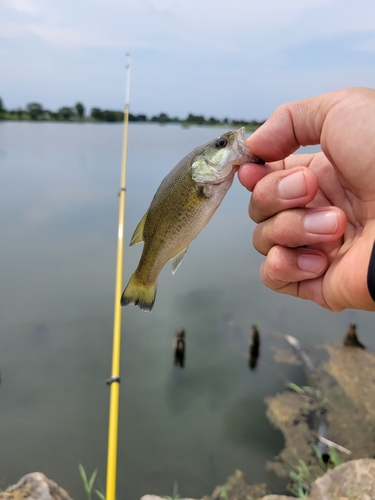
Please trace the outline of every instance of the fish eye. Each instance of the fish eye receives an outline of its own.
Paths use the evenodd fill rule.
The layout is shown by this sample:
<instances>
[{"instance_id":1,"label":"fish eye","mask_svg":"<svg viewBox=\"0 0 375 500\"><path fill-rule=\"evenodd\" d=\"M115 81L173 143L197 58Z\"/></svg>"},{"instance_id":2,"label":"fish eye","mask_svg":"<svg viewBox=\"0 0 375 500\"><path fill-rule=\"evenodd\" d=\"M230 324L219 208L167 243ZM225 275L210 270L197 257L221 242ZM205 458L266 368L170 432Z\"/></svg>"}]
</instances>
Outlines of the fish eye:
<instances>
[{"instance_id":1,"label":"fish eye","mask_svg":"<svg viewBox=\"0 0 375 500\"><path fill-rule=\"evenodd\" d=\"M223 137L219 137L216 141L215 143L215 147L219 149L227 147L228 141L227 139Z\"/></svg>"}]
</instances>

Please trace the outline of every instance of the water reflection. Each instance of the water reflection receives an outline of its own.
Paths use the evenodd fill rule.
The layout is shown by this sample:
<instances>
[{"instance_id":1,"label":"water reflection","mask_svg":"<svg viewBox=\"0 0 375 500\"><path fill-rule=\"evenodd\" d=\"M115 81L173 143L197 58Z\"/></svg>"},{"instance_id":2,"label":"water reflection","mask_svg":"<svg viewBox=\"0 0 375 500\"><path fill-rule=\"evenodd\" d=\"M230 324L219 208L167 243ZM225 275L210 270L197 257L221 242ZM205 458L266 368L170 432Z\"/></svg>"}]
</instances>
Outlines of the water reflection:
<instances>
[{"instance_id":1,"label":"water reflection","mask_svg":"<svg viewBox=\"0 0 375 500\"><path fill-rule=\"evenodd\" d=\"M88 471L97 468L104 483L109 395L105 382L110 373L112 342L112 323L122 131L122 125L90 124L16 123L0 122L0 172L2 189L0 217L2 233L0 306L0 366L4 381L1 387L0 467L5 483L16 482L23 473L39 469L61 484L73 498L82 496L82 487L76 465L81 462ZM271 346L277 342L274 331L298 337L307 348L329 336L340 340L349 321L358 323L365 346L375 346L371 313L333 314L306 302L273 293L261 284L258 269L263 258L253 250L251 240L254 225L247 216L249 194L236 180L216 214L192 245L174 278L166 268L160 275L158 300L151 315L130 307L123 312L123 331L118 492L136 500L146 493L171 494L175 479L183 496L203 497L240 467L249 481L275 481L265 470L265 461L278 453L282 444L266 419L263 398L282 389L285 377L295 380L295 368L286 367L280 377L276 376ZM125 235L127 242L165 174L191 149L217 135L218 129L130 124L129 133L128 179ZM184 368L172 366L171 337L176 326L183 325L188 335ZM262 362L249 373L249 330L255 322L262 327ZM141 248L125 249L125 282L137 265ZM60 452L51 456L51 448Z\"/></svg>"},{"instance_id":2,"label":"water reflection","mask_svg":"<svg viewBox=\"0 0 375 500\"><path fill-rule=\"evenodd\" d=\"M182 368L184 367L185 359L185 339L186 333L184 328L181 328L181 329L175 332L174 339L174 365Z\"/></svg>"}]
</instances>

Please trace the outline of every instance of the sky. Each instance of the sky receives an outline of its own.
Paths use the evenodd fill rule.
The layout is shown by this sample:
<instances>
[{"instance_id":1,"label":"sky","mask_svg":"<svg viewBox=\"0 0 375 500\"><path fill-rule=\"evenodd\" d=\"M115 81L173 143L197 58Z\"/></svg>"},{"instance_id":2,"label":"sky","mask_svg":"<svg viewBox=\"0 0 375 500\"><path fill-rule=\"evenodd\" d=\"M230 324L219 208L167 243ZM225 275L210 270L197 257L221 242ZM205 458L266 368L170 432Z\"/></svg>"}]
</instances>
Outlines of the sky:
<instances>
[{"instance_id":1,"label":"sky","mask_svg":"<svg viewBox=\"0 0 375 500\"><path fill-rule=\"evenodd\" d=\"M0 96L6 109L25 107L28 102L39 102L47 109L55 110L63 106L73 106L80 100L88 111L93 107L121 110L124 106L126 53L131 52L130 108L132 113L151 116L162 112L183 118L189 113L219 118L264 120L282 103L346 87L357 86L375 87L375 0L107 0L0 0Z\"/></svg>"}]
</instances>

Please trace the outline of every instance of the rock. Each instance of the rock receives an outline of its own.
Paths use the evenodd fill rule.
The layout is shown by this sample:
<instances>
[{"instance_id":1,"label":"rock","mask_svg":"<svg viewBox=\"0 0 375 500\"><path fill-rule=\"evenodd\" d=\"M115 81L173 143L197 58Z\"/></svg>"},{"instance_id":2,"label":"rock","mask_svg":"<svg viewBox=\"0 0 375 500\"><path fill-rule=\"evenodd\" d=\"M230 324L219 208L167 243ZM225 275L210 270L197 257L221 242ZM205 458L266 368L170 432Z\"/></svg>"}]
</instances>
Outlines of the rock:
<instances>
[{"instance_id":1,"label":"rock","mask_svg":"<svg viewBox=\"0 0 375 500\"><path fill-rule=\"evenodd\" d=\"M290 500L296 497L292 497L283 495L268 495L264 497L260 500Z\"/></svg>"},{"instance_id":2,"label":"rock","mask_svg":"<svg viewBox=\"0 0 375 500\"><path fill-rule=\"evenodd\" d=\"M328 428L327 438L351 451L351 460L374 457L375 443L375 353L368 350L344 347L339 345L323 345L330 357L322 362L318 369L317 387L297 392L286 391L273 397L266 398L267 410L267 417L285 436L285 447L275 459L267 463L267 467L282 477L287 477L291 469L297 470L301 459L313 473L312 482L325 472L320 467L316 454L309 445L317 442L317 433L320 420L319 412L325 411ZM349 459L349 455L338 452L342 462Z\"/></svg>"},{"instance_id":3,"label":"rock","mask_svg":"<svg viewBox=\"0 0 375 500\"><path fill-rule=\"evenodd\" d=\"M217 486L211 496L205 496L203 500L223 500L224 498L228 498L228 500L247 500L250 498L253 500L260 500L267 492L266 484L260 484L248 485L246 482L242 471L236 470L234 475L230 476L226 484L222 486Z\"/></svg>"},{"instance_id":4,"label":"rock","mask_svg":"<svg viewBox=\"0 0 375 500\"><path fill-rule=\"evenodd\" d=\"M375 498L375 459L359 459L347 462L336 467L314 482L308 500L314 500L371 500Z\"/></svg>"},{"instance_id":5,"label":"rock","mask_svg":"<svg viewBox=\"0 0 375 500\"><path fill-rule=\"evenodd\" d=\"M321 388L322 392L328 399L327 407L328 411L327 415L329 423L330 434L328 438L352 451L351 459L372 458L374 454L375 444L375 353L366 350L326 345L325 350L329 353L329 358L322 366L322 378ZM341 458L346 460L346 456Z\"/></svg>"},{"instance_id":6,"label":"rock","mask_svg":"<svg viewBox=\"0 0 375 500\"><path fill-rule=\"evenodd\" d=\"M65 490L61 488L53 481L47 478L44 474L37 472L24 475L16 484L9 487L4 492L0 492L0 500L71 500L70 496Z\"/></svg>"},{"instance_id":7,"label":"rock","mask_svg":"<svg viewBox=\"0 0 375 500\"><path fill-rule=\"evenodd\" d=\"M267 469L272 470L281 477L288 477L291 466L297 468L299 464L299 460L303 460L308 466L315 465L317 460L308 444L315 441L315 436L308 424L308 416L316 409L311 398L298 394L295 392L286 391L275 396L264 398L268 408L266 413L268 418L274 426L281 430L285 439L285 447L275 459L267 462Z\"/></svg>"},{"instance_id":8,"label":"rock","mask_svg":"<svg viewBox=\"0 0 375 500\"><path fill-rule=\"evenodd\" d=\"M141 500L165 500L165 497L161 497L156 495L145 495L141 497ZM195 499L183 498L181 499L178 500L193 500Z\"/></svg>"}]
</instances>

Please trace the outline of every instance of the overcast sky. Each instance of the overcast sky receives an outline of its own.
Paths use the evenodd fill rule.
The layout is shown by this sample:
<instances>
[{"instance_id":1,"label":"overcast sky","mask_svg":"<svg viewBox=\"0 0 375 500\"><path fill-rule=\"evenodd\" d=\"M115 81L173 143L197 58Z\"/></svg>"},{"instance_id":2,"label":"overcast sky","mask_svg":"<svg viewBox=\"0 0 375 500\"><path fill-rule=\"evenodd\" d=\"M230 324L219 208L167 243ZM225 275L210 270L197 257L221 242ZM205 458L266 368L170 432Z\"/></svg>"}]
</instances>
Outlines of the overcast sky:
<instances>
[{"instance_id":1,"label":"overcast sky","mask_svg":"<svg viewBox=\"0 0 375 500\"><path fill-rule=\"evenodd\" d=\"M281 103L344 87L360 85L375 87L375 0L0 0L0 96L7 108L24 107L29 102L40 102L44 107L54 110L64 105L70 106L81 100L88 110L93 106L109 109L123 109L125 93L125 52L132 52L130 105L132 113L158 114L162 112L183 118L189 112L222 118L265 119Z\"/></svg>"}]
</instances>

